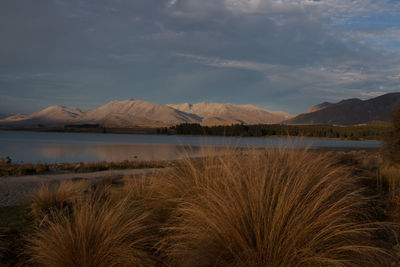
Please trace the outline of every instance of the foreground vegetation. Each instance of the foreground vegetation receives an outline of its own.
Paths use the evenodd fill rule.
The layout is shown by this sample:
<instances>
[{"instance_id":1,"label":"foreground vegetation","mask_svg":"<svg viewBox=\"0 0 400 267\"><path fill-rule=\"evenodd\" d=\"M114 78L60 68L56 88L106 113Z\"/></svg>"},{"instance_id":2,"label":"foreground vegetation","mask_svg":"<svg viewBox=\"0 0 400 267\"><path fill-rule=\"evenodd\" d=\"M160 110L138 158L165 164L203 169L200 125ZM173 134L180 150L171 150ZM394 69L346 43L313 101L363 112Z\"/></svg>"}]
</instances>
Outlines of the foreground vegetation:
<instances>
[{"instance_id":1,"label":"foreground vegetation","mask_svg":"<svg viewBox=\"0 0 400 267\"><path fill-rule=\"evenodd\" d=\"M36 194L27 208L0 208L0 232L6 245L2 263L6 266L16 258L21 265L46 266L387 266L400 264L397 251L400 216L400 170L396 164L385 168L379 154L372 152L324 152L284 149L268 150L233 150L228 155L215 157L211 151L209 156L200 160L189 159L176 163L174 167L155 175L138 178L125 178L119 182L92 184L68 181L53 187L43 186ZM6 217L12 222L2 223Z\"/></svg>"},{"instance_id":2,"label":"foreground vegetation","mask_svg":"<svg viewBox=\"0 0 400 267\"><path fill-rule=\"evenodd\" d=\"M147 161L137 160L135 161L107 162L99 162L71 163L49 164L0 164L0 176L14 176L31 175L51 173L67 171L70 172L83 173L101 171L109 170L132 169L159 168L163 168L173 163L173 161Z\"/></svg>"},{"instance_id":3,"label":"foreground vegetation","mask_svg":"<svg viewBox=\"0 0 400 267\"><path fill-rule=\"evenodd\" d=\"M222 126L201 126L200 124L186 123L175 126L168 129L167 128L158 130L159 133L173 133L183 135L202 135L225 136L259 137L268 136L318 137L319 138L336 138L352 140L381 140L384 134L390 127L389 123L376 121L365 125L342 126L338 125L295 125L273 124L246 125L241 124Z\"/></svg>"},{"instance_id":4,"label":"foreground vegetation","mask_svg":"<svg viewBox=\"0 0 400 267\"><path fill-rule=\"evenodd\" d=\"M369 151L331 152L286 149L234 149L223 155L210 151L207 157L176 162L164 171L138 178L126 177L119 181L108 180L94 184L83 181L65 181L55 185L44 185L33 195L30 204L24 207L0 207L0 266L205 266L400 266L400 107L393 113L391 126L385 129L384 146L381 153ZM238 134L256 132L264 134L263 127L255 128L241 125L227 128L231 130L239 129ZM316 126L309 133L329 136L335 129ZM358 138L360 134L365 138L372 135L361 131L348 135L348 129L340 128L350 137ZM74 166L74 170L104 168L100 165ZM194 128L205 130L195 125L184 125L182 130Z\"/></svg>"}]
</instances>

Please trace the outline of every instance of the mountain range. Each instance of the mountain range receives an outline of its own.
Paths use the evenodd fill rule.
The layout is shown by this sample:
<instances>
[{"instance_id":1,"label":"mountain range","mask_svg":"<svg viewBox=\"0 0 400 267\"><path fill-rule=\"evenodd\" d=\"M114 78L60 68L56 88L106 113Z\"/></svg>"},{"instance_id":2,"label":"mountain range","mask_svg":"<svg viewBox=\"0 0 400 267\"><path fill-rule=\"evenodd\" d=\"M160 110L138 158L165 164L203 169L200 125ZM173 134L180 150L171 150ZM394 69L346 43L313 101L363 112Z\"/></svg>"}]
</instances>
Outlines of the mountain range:
<instances>
[{"instance_id":1,"label":"mountain range","mask_svg":"<svg viewBox=\"0 0 400 267\"><path fill-rule=\"evenodd\" d=\"M332 124L345 125L364 124L373 121L389 121L391 111L396 107L400 105L400 93L389 93L367 100L361 100L356 98L344 100L337 103L331 103L325 102L315 106L291 119L284 121L285 124Z\"/></svg>"},{"instance_id":2,"label":"mountain range","mask_svg":"<svg viewBox=\"0 0 400 267\"><path fill-rule=\"evenodd\" d=\"M104 127L111 128L148 127L154 127L169 126L184 123L199 123L205 125L213 125L234 124L241 123L245 124L268 123L279 123L292 117L291 115L283 112L270 111L251 105L236 105L229 103L225 104L221 103L207 103L189 104L189 103L173 105L163 105L145 101L129 99L121 101L112 101L104 105L86 112L76 108L69 108L61 106L51 106L39 112L29 115L16 114L8 117L0 121L0 126L35 126L39 125L48 126L58 126L78 124L98 124Z\"/></svg>"},{"instance_id":3,"label":"mountain range","mask_svg":"<svg viewBox=\"0 0 400 267\"><path fill-rule=\"evenodd\" d=\"M195 114L201 118L201 123L204 125L215 125L238 124L244 124L279 123L294 116L284 112L265 110L253 105L236 105L229 103L226 104L222 103L211 103L201 102L196 104L185 103L183 104L169 104L168 106L189 114Z\"/></svg>"},{"instance_id":4,"label":"mountain range","mask_svg":"<svg viewBox=\"0 0 400 267\"><path fill-rule=\"evenodd\" d=\"M51 106L34 114L28 115L15 114L0 120L0 126L15 127L25 126L34 127L39 125L48 126L59 126L79 124L98 124L104 127L110 128L155 127L170 126L182 123L199 123L203 125L257 124L334 124L343 125L364 124L375 120L388 121L390 117L390 113L396 106L400 105L400 93L389 93L369 100L349 99L334 103L325 102L314 106L296 116L283 112L266 110L253 105L237 105L229 103L212 103L202 102L194 104L187 103L181 104L171 104L163 105L141 100L132 99L120 101L112 101L102 106L88 111L60 106Z\"/></svg>"}]
</instances>

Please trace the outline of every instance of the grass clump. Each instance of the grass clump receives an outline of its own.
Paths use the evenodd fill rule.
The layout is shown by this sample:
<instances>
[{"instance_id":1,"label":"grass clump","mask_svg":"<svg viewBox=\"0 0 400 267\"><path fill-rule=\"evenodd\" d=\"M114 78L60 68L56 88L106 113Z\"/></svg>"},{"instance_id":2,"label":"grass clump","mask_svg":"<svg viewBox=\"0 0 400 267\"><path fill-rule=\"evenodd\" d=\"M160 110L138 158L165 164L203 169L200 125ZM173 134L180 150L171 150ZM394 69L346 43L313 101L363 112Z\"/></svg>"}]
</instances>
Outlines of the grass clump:
<instances>
[{"instance_id":1,"label":"grass clump","mask_svg":"<svg viewBox=\"0 0 400 267\"><path fill-rule=\"evenodd\" d=\"M174 266L365 266L369 265L380 266L389 258L384 249L380 248L373 238L380 226L372 223L369 217L368 205L370 200L363 195L363 190L355 179L345 169L333 165L331 158L304 151L274 150L260 153L254 151L248 155L240 155L233 153L228 157L210 158L201 164L195 165L189 160L179 167L166 178L160 179L158 187L162 198L175 204L168 222L162 229L165 235L159 243L159 249L165 253L167 261Z\"/></svg>"},{"instance_id":2,"label":"grass clump","mask_svg":"<svg viewBox=\"0 0 400 267\"><path fill-rule=\"evenodd\" d=\"M127 161L115 162L98 162L88 163L66 164L59 164L54 167L59 170L78 172L81 173L101 171L107 170L130 169L134 169L157 168L164 168L168 164L167 162L145 161L138 160L134 161L130 161L126 160Z\"/></svg>"},{"instance_id":3,"label":"grass clump","mask_svg":"<svg viewBox=\"0 0 400 267\"><path fill-rule=\"evenodd\" d=\"M304 150L281 149L265 150L233 150L223 156L210 152L206 158L181 160L171 168L153 175L141 178L125 179L121 183L94 185L66 184L51 188L45 186L37 194L31 207L37 213L36 218L49 218L37 224L33 234L29 238L26 253L29 257L29 264L43 266L294 266L388 266L392 258L388 249L392 245L385 242L387 225L375 221L371 206L376 204L360 178L346 166L354 157L342 159L346 164L341 164L328 153L317 153ZM54 207L55 196L64 194L67 208Z\"/></svg>"},{"instance_id":4,"label":"grass clump","mask_svg":"<svg viewBox=\"0 0 400 267\"><path fill-rule=\"evenodd\" d=\"M386 134L384 136L384 146L382 150L382 153L385 159L390 165L390 163L397 164L395 163L400 164L400 105L399 105L392 111L390 121L390 127Z\"/></svg>"},{"instance_id":5,"label":"grass clump","mask_svg":"<svg viewBox=\"0 0 400 267\"><path fill-rule=\"evenodd\" d=\"M43 184L33 195L29 208L30 208L35 222L40 224L49 219L49 216L56 211L60 211L71 208L75 204L82 199L84 194L88 192L88 185L83 181L64 181L55 185Z\"/></svg>"},{"instance_id":6,"label":"grass clump","mask_svg":"<svg viewBox=\"0 0 400 267\"><path fill-rule=\"evenodd\" d=\"M17 164L13 163L11 164L0 164L0 176L14 176L33 175L44 174L52 172L62 171L66 171L78 173L85 173L109 170L135 169L158 168L163 168L170 165L174 163L174 161L144 161L140 160L130 161L126 160L119 162L97 162L75 163L44 164Z\"/></svg>"},{"instance_id":7,"label":"grass clump","mask_svg":"<svg viewBox=\"0 0 400 267\"><path fill-rule=\"evenodd\" d=\"M148 214L143 213L141 209L132 205L128 198L119 199L118 203L107 197L108 192L101 193L96 192L89 198L73 206L70 213L52 213L52 219L43 226L36 229L35 233L30 239L26 252L30 257L30 264L45 266L154 266L153 257L148 253L151 236L147 222Z\"/></svg>"},{"instance_id":8,"label":"grass clump","mask_svg":"<svg viewBox=\"0 0 400 267\"><path fill-rule=\"evenodd\" d=\"M43 164L17 164L11 163L13 164L0 164L0 176L20 176L25 175L42 174L46 173L50 171L49 165Z\"/></svg>"},{"instance_id":9,"label":"grass clump","mask_svg":"<svg viewBox=\"0 0 400 267\"><path fill-rule=\"evenodd\" d=\"M25 257L23 254L23 250L25 243L25 237L32 232L32 222L28 214L26 207L0 207L0 266L20 266L19 263L24 261Z\"/></svg>"},{"instance_id":10,"label":"grass clump","mask_svg":"<svg viewBox=\"0 0 400 267\"><path fill-rule=\"evenodd\" d=\"M386 207L385 209L387 214L390 218L390 220L400 224L400 165L393 164L389 164L381 163L379 170L378 177L378 181L381 191L381 195L385 197L386 203Z\"/></svg>"}]
</instances>

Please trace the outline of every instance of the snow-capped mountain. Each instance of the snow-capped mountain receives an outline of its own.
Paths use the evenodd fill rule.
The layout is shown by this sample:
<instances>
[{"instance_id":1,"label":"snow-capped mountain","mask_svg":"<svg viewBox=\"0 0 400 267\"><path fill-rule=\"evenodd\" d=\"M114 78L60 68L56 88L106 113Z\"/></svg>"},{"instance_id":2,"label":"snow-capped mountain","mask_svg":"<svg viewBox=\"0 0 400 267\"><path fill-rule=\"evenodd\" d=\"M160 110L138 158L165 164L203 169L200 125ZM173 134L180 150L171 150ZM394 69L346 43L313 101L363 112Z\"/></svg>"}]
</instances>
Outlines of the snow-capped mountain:
<instances>
[{"instance_id":1,"label":"snow-capped mountain","mask_svg":"<svg viewBox=\"0 0 400 267\"><path fill-rule=\"evenodd\" d=\"M168 106L187 113L195 114L202 118L202 124L207 125L241 123L248 124L277 123L292 118L293 116L284 112L266 110L253 105L237 105L229 103L213 103L201 102L196 104L185 103L183 104L168 104Z\"/></svg>"},{"instance_id":2,"label":"snow-capped mountain","mask_svg":"<svg viewBox=\"0 0 400 267\"><path fill-rule=\"evenodd\" d=\"M75 123L85 113L79 109L75 108L69 108L62 106L50 106L36 113L29 115L24 115L18 114L9 116L3 120L0 120L0 124L5 124L11 126L24 126L45 125L54 126L59 125L63 125L71 123Z\"/></svg>"},{"instance_id":3,"label":"snow-capped mountain","mask_svg":"<svg viewBox=\"0 0 400 267\"><path fill-rule=\"evenodd\" d=\"M173 105L163 105L141 100L136 100L131 99L120 101L112 101L104 105L86 112L76 108L69 108L61 106L51 106L39 112L29 115L13 115L0 121L0 125L7 126L35 126L39 125L50 126L57 126L73 124L97 124L111 128L120 128L140 126L145 127L151 127L170 126L182 123L200 123L204 125L217 125L243 123L247 124L270 123L278 123L293 117L287 113L265 110L252 105L237 105L229 103L207 103L203 102L192 105L188 103Z\"/></svg>"},{"instance_id":4,"label":"snow-capped mountain","mask_svg":"<svg viewBox=\"0 0 400 267\"><path fill-rule=\"evenodd\" d=\"M200 122L200 118L192 114L188 114L170 107L150 102L139 100L131 100L115 101L109 102L109 103L100 107L89 111L81 117L80 121L87 123L98 123L106 126L107 127L121 127L144 126L174 125L181 123L189 123Z\"/></svg>"}]
</instances>

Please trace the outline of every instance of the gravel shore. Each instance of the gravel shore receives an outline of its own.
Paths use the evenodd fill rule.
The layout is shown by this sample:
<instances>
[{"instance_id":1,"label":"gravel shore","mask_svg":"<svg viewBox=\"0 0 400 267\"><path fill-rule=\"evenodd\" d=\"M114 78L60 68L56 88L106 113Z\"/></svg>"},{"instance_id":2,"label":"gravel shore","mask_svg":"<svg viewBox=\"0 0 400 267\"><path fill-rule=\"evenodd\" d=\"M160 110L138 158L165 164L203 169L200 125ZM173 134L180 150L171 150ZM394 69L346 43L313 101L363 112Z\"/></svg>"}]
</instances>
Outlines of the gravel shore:
<instances>
[{"instance_id":1,"label":"gravel shore","mask_svg":"<svg viewBox=\"0 0 400 267\"><path fill-rule=\"evenodd\" d=\"M16 206L25 204L27 202L34 191L43 184L51 184L58 183L63 180L80 179L90 180L94 181L99 179L103 179L109 177L116 177L152 173L161 169L126 169L124 170L111 170L88 173L72 173L52 174L21 176L6 176L0 177L0 206Z\"/></svg>"}]
</instances>

